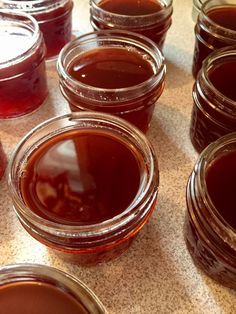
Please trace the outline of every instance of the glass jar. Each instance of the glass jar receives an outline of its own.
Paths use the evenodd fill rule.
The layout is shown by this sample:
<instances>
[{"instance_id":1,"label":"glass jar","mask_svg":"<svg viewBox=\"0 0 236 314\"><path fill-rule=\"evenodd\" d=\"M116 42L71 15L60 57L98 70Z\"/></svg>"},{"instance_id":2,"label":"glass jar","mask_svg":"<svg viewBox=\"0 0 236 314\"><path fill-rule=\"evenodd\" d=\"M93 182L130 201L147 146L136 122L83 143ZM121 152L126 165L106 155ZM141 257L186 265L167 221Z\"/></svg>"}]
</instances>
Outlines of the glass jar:
<instances>
[{"instance_id":1,"label":"glass jar","mask_svg":"<svg viewBox=\"0 0 236 314\"><path fill-rule=\"evenodd\" d=\"M80 112L54 118L43 123L28 133L18 146L9 162L8 173L9 188L15 210L24 228L37 240L53 249L63 257L73 262L85 265L91 265L114 258L127 249L136 235L146 223L155 207L159 182L158 167L154 152L146 137L137 129L123 119L102 113L88 112ZM39 170L36 175L31 172L32 168ZM122 150L122 158L117 155ZM37 183L33 182L36 177ZM72 141L66 143L68 139Z\"/></svg>"},{"instance_id":2,"label":"glass jar","mask_svg":"<svg viewBox=\"0 0 236 314\"><path fill-rule=\"evenodd\" d=\"M1 141L0 139L0 180L1 180L4 174L6 166L7 161L6 160L6 155L5 155Z\"/></svg>"},{"instance_id":3,"label":"glass jar","mask_svg":"<svg viewBox=\"0 0 236 314\"><path fill-rule=\"evenodd\" d=\"M161 48L163 47L167 32L171 25L172 21L171 17L173 11L172 0L161 0L156 2L144 0L135 2L136 1L125 0L127 1L119 0L110 0L106 1L100 0L90 0L90 19L92 27L96 31L107 29L117 29L136 32L151 39Z\"/></svg>"},{"instance_id":4,"label":"glass jar","mask_svg":"<svg viewBox=\"0 0 236 314\"><path fill-rule=\"evenodd\" d=\"M69 313L84 314L105 314L107 312L102 304L93 292L82 282L69 274L52 267L36 264L30 264L24 263L5 266L0 268L0 286L1 296L0 298L1 314L28 313L34 314L39 313L64 313L68 310Z\"/></svg>"},{"instance_id":5,"label":"glass jar","mask_svg":"<svg viewBox=\"0 0 236 314\"><path fill-rule=\"evenodd\" d=\"M236 133L231 133L219 139L210 145L201 153L188 182L186 195L187 205L187 212L185 222L185 238L188 249L195 263L212 278L231 288L236 288L236 234L235 223L232 219L232 212L227 218L226 213L228 206L228 200L232 201L229 196L227 191L234 194L229 188L231 181L234 177L231 172L235 170L236 142ZM217 195L221 198L220 203L223 204L223 212L221 207L215 205L220 202L214 202ZM212 176L212 169L218 174L217 179ZM216 164L219 169L211 167ZM216 191L212 190L212 185ZM221 176L223 172L225 175Z\"/></svg>"},{"instance_id":6,"label":"glass jar","mask_svg":"<svg viewBox=\"0 0 236 314\"><path fill-rule=\"evenodd\" d=\"M229 0L225 1L219 0L209 0L202 5L202 8L198 18L197 24L195 26L195 44L193 61L192 72L195 78L202 65L203 60L212 52L217 49L222 48L228 46L236 45L236 29L235 25L236 13L236 0Z\"/></svg>"},{"instance_id":7,"label":"glass jar","mask_svg":"<svg viewBox=\"0 0 236 314\"><path fill-rule=\"evenodd\" d=\"M0 57L0 119L12 118L24 115L37 109L46 99L48 92L46 79L45 62L45 55L46 51L42 35L38 27L36 20L29 15L20 12L0 10L0 38L1 42Z\"/></svg>"},{"instance_id":8,"label":"glass jar","mask_svg":"<svg viewBox=\"0 0 236 314\"><path fill-rule=\"evenodd\" d=\"M199 73L193 88L193 106L190 127L190 137L193 145L198 152L200 152L209 144L225 134L236 131L236 96L234 82L234 77L236 69L236 47L226 47L216 51L207 57L203 64L202 68Z\"/></svg>"},{"instance_id":9,"label":"glass jar","mask_svg":"<svg viewBox=\"0 0 236 314\"><path fill-rule=\"evenodd\" d=\"M198 18L198 16L201 10L202 4L208 0L193 0L192 16L193 21L196 23Z\"/></svg>"},{"instance_id":10,"label":"glass jar","mask_svg":"<svg viewBox=\"0 0 236 314\"><path fill-rule=\"evenodd\" d=\"M68 102L70 106L71 111L98 111L113 114L121 117L132 123L145 133L149 128L155 105L157 100L163 92L166 69L163 55L156 45L148 39L140 35L134 33L123 31L107 31L94 32L84 35L72 41L64 47L59 56L57 68L60 79L60 87L63 95ZM86 71L87 64L90 68L90 73L86 74L82 73L79 79L74 77L70 73L70 66L79 60L75 67ZM96 82L89 83L82 80L82 78L87 76ZM138 81L134 81L144 74L148 71L148 75Z\"/></svg>"},{"instance_id":11,"label":"glass jar","mask_svg":"<svg viewBox=\"0 0 236 314\"><path fill-rule=\"evenodd\" d=\"M20 10L25 12L33 16L38 22L41 31L42 31L47 49L46 59L50 59L58 55L63 46L71 40L72 32L72 18L73 0L32 0L28 1L14 0L0 0L0 6L7 9L16 10Z\"/></svg>"}]
</instances>

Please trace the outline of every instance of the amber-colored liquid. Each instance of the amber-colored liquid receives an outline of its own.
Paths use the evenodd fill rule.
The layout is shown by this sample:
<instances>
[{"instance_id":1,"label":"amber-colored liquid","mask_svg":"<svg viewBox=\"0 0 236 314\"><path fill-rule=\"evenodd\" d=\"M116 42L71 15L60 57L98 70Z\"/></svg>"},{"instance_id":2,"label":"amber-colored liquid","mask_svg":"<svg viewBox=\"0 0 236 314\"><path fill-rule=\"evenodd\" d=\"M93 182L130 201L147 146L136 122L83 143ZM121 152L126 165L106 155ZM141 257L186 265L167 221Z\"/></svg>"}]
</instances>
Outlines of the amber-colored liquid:
<instances>
[{"instance_id":1,"label":"amber-colored liquid","mask_svg":"<svg viewBox=\"0 0 236 314\"><path fill-rule=\"evenodd\" d=\"M144 91L141 87L131 98L129 95L129 87L135 87L140 84L145 83L149 86L148 80L154 75L154 70L151 64L147 61L143 55L135 51L117 47L101 47L91 50L80 55L68 66L68 74L78 81L92 87L90 93L93 95L93 87L107 89L108 93L104 91L96 94L96 98L92 99L78 96L80 92L79 87L76 95L66 90L65 91L69 100L71 111L89 110L105 112L119 116L134 124L145 133L149 127L156 101L160 96L163 90L164 84L164 79L157 85L152 88L148 87L149 91ZM127 88L127 93L121 97L119 93L114 90L119 88ZM85 93L81 89L81 94Z\"/></svg>"},{"instance_id":2,"label":"amber-colored liquid","mask_svg":"<svg viewBox=\"0 0 236 314\"><path fill-rule=\"evenodd\" d=\"M157 12L163 9L164 5L164 4L157 0L101 0L98 5L103 9L109 12L117 14L128 15L141 15L152 14Z\"/></svg>"},{"instance_id":3,"label":"amber-colored liquid","mask_svg":"<svg viewBox=\"0 0 236 314\"><path fill-rule=\"evenodd\" d=\"M233 45L233 39L229 37L230 41L227 40L227 34L226 39L222 39L222 36L213 36L210 32L206 32L204 28L198 28L197 25L195 29L196 33L196 38L193 65L192 71L195 78L200 69L201 69L202 63L207 56L212 52L217 49ZM212 9L207 12L207 16L214 22L218 25L227 29L230 31L236 31L236 6L231 6L233 5L227 6L223 6ZM235 40L234 44L236 44Z\"/></svg>"},{"instance_id":4,"label":"amber-colored liquid","mask_svg":"<svg viewBox=\"0 0 236 314\"><path fill-rule=\"evenodd\" d=\"M71 40L72 32L72 15L73 1L67 1L67 3L62 6L44 13L38 14L32 14L38 22L41 31L42 31L47 49L47 53L46 58L50 58L59 54L60 51L64 46L67 43Z\"/></svg>"},{"instance_id":5,"label":"amber-colored liquid","mask_svg":"<svg viewBox=\"0 0 236 314\"><path fill-rule=\"evenodd\" d=\"M41 145L29 158L20 183L23 199L27 206L38 215L48 220L60 223L76 225L98 223L113 217L124 211L131 203L134 199L138 191L141 178L140 167L134 152L129 144L117 138L110 134L100 131L82 130L84 131L68 132L63 135L56 136L51 140Z\"/></svg>"},{"instance_id":6,"label":"amber-colored liquid","mask_svg":"<svg viewBox=\"0 0 236 314\"><path fill-rule=\"evenodd\" d=\"M143 56L135 52L133 52L123 48L100 48L82 54L71 63L68 69L68 73L74 78L84 84L100 88L110 89L131 87L144 82L150 78L151 78L154 72L150 63L145 60Z\"/></svg>"},{"instance_id":7,"label":"amber-colored liquid","mask_svg":"<svg viewBox=\"0 0 236 314\"><path fill-rule=\"evenodd\" d=\"M236 151L232 151L223 155L215 160L211 165L207 171L206 178L206 183L208 192L211 199L216 209L229 225L233 227L236 232L236 206L235 208L236 200L236 187L235 183L236 175Z\"/></svg>"},{"instance_id":8,"label":"amber-colored liquid","mask_svg":"<svg viewBox=\"0 0 236 314\"><path fill-rule=\"evenodd\" d=\"M155 42L161 47L163 46L167 31L171 24L171 15L166 16L164 13L162 16L161 12L165 9L166 6L164 2L157 0L101 0L97 5L104 10L116 14L131 16L136 16L135 24L134 22L127 26L123 25L118 25L118 19L114 16L110 19L109 23L100 19L98 21L92 14L91 19L93 25L95 30L108 29L124 29L136 32L145 36L151 39ZM160 11L160 15L154 20L156 22L146 25L140 18L140 22L138 24L138 17L141 16L158 13Z\"/></svg>"},{"instance_id":9,"label":"amber-colored liquid","mask_svg":"<svg viewBox=\"0 0 236 314\"><path fill-rule=\"evenodd\" d=\"M208 93L208 101L199 94L198 95L198 99L202 108L201 109L195 104L193 105L192 118L190 132L191 141L198 152L200 152L208 145L220 137L231 132L236 131L235 116L231 115L231 117L218 112L211 107L209 103L214 104L215 100L215 95L213 92L212 94ZM224 96L232 100L232 101L236 101L235 77L236 69L236 60L234 57L223 62L220 62L215 66L210 69L208 75L209 79L218 92ZM226 102L224 105L227 106Z\"/></svg>"},{"instance_id":10,"label":"amber-colored liquid","mask_svg":"<svg viewBox=\"0 0 236 314\"><path fill-rule=\"evenodd\" d=\"M44 282L34 281L23 281L21 282L11 283L0 286L0 313L3 314L86 314L89 312L77 300L68 293L50 284Z\"/></svg>"}]
</instances>

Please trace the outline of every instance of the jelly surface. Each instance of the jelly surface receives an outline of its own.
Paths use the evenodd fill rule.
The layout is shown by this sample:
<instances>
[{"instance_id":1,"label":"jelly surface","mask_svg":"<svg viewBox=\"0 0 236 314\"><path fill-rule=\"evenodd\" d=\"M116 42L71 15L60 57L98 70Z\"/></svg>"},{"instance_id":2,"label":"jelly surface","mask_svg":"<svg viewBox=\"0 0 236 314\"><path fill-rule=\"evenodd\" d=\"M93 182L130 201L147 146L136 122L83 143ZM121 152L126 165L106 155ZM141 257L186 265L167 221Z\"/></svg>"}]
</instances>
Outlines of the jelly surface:
<instances>
[{"instance_id":1,"label":"jelly surface","mask_svg":"<svg viewBox=\"0 0 236 314\"><path fill-rule=\"evenodd\" d=\"M137 85L149 79L154 73L151 64L145 60L144 56L134 51L130 51L124 48L97 48L78 56L70 65L68 69L68 73L77 80L87 85L96 87L109 89L124 88Z\"/></svg>"},{"instance_id":2,"label":"jelly surface","mask_svg":"<svg viewBox=\"0 0 236 314\"><path fill-rule=\"evenodd\" d=\"M227 41L227 35L225 35L226 39L222 39L222 36L213 36L214 32L206 32L204 27L200 29L196 28L196 38L194 56L192 72L194 77L196 77L198 72L201 68L203 60L212 52L217 49L233 45L233 38L228 35L229 40L231 37L231 42ZM210 10L207 12L207 16L214 22L219 25L231 31L236 31L236 6L228 6L224 5Z\"/></svg>"},{"instance_id":3,"label":"jelly surface","mask_svg":"<svg viewBox=\"0 0 236 314\"><path fill-rule=\"evenodd\" d=\"M208 192L211 199L216 209L229 225L230 225L236 230L236 206L235 208L236 200L236 187L235 183L236 173L236 151L231 151L223 155L218 158L212 163L207 171L206 178L206 183Z\"/></svg>"},{"instance_id":4,"label":"jelly surface","mask_svg":"<svg viewBox=\"0 0 236 314\"><path fill-rule=\"evenodd\" d=\"M116 13L114 14L131 15L143 15L155 13L163 9L164 5L159 1L155 0L103 0L98 3L98 4L101 8L109 12Z\"/></svg>"},{"instance_id":5,"label":"jelly surface","mask_svg":"<svg viewBox=\"0 0 236 314\"><path fill-rule=\"evenodd\" d=\"M88 313L86 309L73 297L69 294L54 286L45 282L31 281L23 281L21 282L11 283L0 286L0 309L1 314L53 314L51 313L60 314L84 314Z\"/></svg>"},{"instance_id":6,"label":"jelly surface","mask_svg":"<svg viewBox=\"0 0 236 314\"><path fill-rule=\"evenodd\" d=\"M138 191L141 178L139 163L130 145L117 138L112 135L99 131L86 130L75 132L68 132L63 135L58 135L43 144L29 157L20 182L23 200L30 209L38 215L48 220L65 224L73 224L78 225L85 224L98 223L113 217L117 215L126 209L134 199Z\"/></svg>"}]
</instances>

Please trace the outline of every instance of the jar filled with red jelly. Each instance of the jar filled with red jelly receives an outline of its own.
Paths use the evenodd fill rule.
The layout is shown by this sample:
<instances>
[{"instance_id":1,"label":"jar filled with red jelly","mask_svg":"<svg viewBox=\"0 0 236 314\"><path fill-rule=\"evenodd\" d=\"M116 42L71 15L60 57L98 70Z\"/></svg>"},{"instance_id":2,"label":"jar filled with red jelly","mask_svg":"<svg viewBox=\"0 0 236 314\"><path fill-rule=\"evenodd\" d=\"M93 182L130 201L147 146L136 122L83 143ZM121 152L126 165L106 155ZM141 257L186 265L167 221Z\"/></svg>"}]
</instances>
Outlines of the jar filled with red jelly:
<instances>
[{"instance_id":1,"label":"jar filled with red jelly","mask_svg":"<svg viewBox=\"0 0 236 314\"><path fill-rule=\"evenodd\" d=\"M236 0L229 0L225 1L217 0L207 0L202 6L195 29L195 43L193 63L192 70L193 75L196 79L197 74L201 68L203 60L211 53L217 49L229 46L236 45Z\"/></svg>"},{"instance_id":2,"label":"jar filled with red jelly","mask_svg":"<svg viewBox=\"0 0 236 314\"><path fill-rule=\"evenodd\" d=\"M172 0L90 0L90 19L92 27L95 31L107 29L118 29L136 32L153 40L162 49L166 36L167 32L171 25L172 21L171 17L173 11Z\"/></svg>"},{"instance_id":3,"label":"jar filled with red jelly","mask_svg":"<svg viewBox=\"0 0 236 314\"><path fill-rule=\"evenodd\" d=\"M60 78L60 86L62 93L68 102L72 111L96 111L110 113L121 117L132 123L144 132L148 130L152 117L156 101L161 95L163 91L166 68L163 55L154 42L143 36L134 33L123 31L107 31L103 31L90 33L79 37L65 46L61 52L58 59L58 71Z\"/></svg>"},{"instance_id":4,"label":"jar filled with red jelly","mask_svg":"<svg viewBox=\"0 0 236 314\"><path fill-rule=\"evenodd\" d=\"M57 117L47 121L34 129L22 140L13 155L8 168L8 177L9 187L15 210L23 227L36 239L54 250L64 258L72 262L85 265L90 265L109 260L117 256L128 248L134 238L146 223L155 207L158 189L159 179L157 161L152 147L142 132L124 120L114 116L102 113L88 112L79 112Z\"/></svg>"},{"instance_id":5,"label":"jar filled with red jelly","mask_svg":"<svg viewBox=\"0 0 236 314\"><path fill-rule=\"evenodd\" d=\"M200 155L188 182L187 189L187 211L185 223L185 238L188 249L195 263L212 278L229 287L236 289L236 221L235 208L236 198L235 189L236 167L236 132L225 135L208 146Z\"/></svg>"},{"instance_id":6,"label":"jar filled with red jelly","mask_svg":"<svg viewBox=\"0 0 236 314\"><path fill-rule=\"evenodd\" d=\"M23 11L31 15L36 19L43 34L47 50L46 58L49 59L54 57L58 55L63 46L71 40L72 32L72 18L73 0L31 0L27 1L15 0L1 0L0 5L4 8L14 10L18 10Z\"/></svg>"},{"instance_id":7,"label":"jar filled with red jelly","mask_svg":"<svg viewBox=\"0 0 236 314\"><path fill-rule=\"evenodd\" d=\"M18 117L29 113L37 109L45 100L48 94L45 65L45 58L46 50L42 34L35 19L24 13L5 10L0 10L0 40L1 44L0 55L0 119L11 118Z\"/></svg>"},{"instance_id":8,"label":"jar filled with red jelly","mask_svg":"<svg viewBox=\"0 0 236 314\"><path fill-rule=\"evenodd\" d=\"M235 84L236 62L236 47L228 47L218 50L213 53L204 61L203 66L197 77L196 81L193 88L193 105L190 129L190 137L193 145L198 152L200 152L209 144L225 134L236 131L236 93Z\"/></svg>"},{"instance_id":9,"label":"jar filled with red jelly","mask_svg":"<svg viewBox=\"0 0 236 314\"><path fill-rule=\"evenodd\" d=\"M82 282L77 278L55 268L43 265L23 263L25 264L20 264L8 265L0 268L0 302L1 314L24 314L28 313L33 314L63 314L67 313L72 314L106 314L107 312L102 304L95 294Z\"/></svg>"},{"instance_id":10,"label":"jar filled with red jelly","mask_svg":"<svg viewBox=\"0 0 236 314\"><path fill-rule=\"evenodd\" d=\"M4 174L6 166L7 161L6 158L5 152L4 152L2 144L0 139L0 180L1 180Z\"/></svg>"}]
</instances>

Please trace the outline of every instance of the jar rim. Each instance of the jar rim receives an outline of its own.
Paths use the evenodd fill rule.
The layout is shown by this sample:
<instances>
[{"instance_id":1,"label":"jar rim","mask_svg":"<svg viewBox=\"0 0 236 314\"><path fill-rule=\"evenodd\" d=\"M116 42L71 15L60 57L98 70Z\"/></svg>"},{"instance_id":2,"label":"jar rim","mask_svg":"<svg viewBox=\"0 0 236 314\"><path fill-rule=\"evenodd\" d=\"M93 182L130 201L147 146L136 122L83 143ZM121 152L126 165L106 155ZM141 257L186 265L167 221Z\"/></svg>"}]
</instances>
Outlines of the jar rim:
<instances>
[{"instance_id":1,"label":"jar rim","mask_svg":"<svg viewBox=\"0 0 236 314\"><path fill-rule=\"evenodd\" d=\"M40 31L39 26L35 18L30 15L26 13L17 11L17 12L5 9L0 9L0 16L2 15L1 14L12 17L13 16L22 17L29 21L32 25L31 32L32 30L32 43L30 47L26 50L15 57L5 61L1 62L0 63L0 69L13 65L20 62L25 59L32 54L34 50L38 47L38 43L42 35Z\"/></svg>"},{"instance_id":2,"label":"jar rim","mask_svg":"<svg viewBox=\"0 0 236 314\"><path fill-rule=\"evenodd\" d=\"M194 172L199 174L197 177L197 184L199 191L200 195L202 195L208 205L207 208L211 215L211 220L213 225L218 227L215 231L217 232L219 228L224 231L224 234L229 236L234 242L234 246L236 250L236 229L229 224L220 213L215 206L212 201L208 192L207 186L205 178L206 173L208 165L211 160L214 160L214 156L217 156L221 149L231 145L235 143L235 150L236 148L236 132L233 132L223 136L214 142L209 145L203 150L198 159Z\"/></svg>"},{"instance_id":3,"label":"jar rim","mask_svg":"<svg viewBox=\"0 0 236 314\"><path fill-rule=\"evenodd\" d=\"M154 42L148 38L139 34L132 32L120 30L102 30L88 33L78 37L65 45L61 51L58 57L57 65L57 69L60 79L64 80L67 87L71 90L70 85L75 86L81 89L87 90L92 89L94 93L116 93L127 94L127 92L135 92L148 85L152 90L153 86L158 85L165 75L166 71L165 60L164 56L160 50ZM123 88L104 88L96 87L89 85L83 83L75 79L70 75L65 67L65 60L66 56L80 45L93 42L99 42L99 40L104 40L109 43L112 41L117 41L120 43L131 44L135 47L139 47L140 48L151 56L155 63L158 67L156 71L153 76L141 83L136 85ZM110 102L106 100L106 106ZM99 100L100 103L103 100ZM121 102L118 99L117 102ZM114 101L111 102L114 104Z\"/></svg>"},{"instance_id":4,"label":"jar rim","mask_svg":"<svg viewBox=\"0 0 236 314\"><path fill-rule=\"evenodd\" d=\"M80 279L54 267L44 265L40 264L26 263L18 263L16 264L11 264L4 266L0 267L0 277L1 285L3 286L6 284L23 281L34 280L38 278L40 282L40 279L53 285L53 284L60 283L60 285L58 289L65 288L72 291L74 295L75 299L81 302L82 306L87 306L92 308L96 310L96 313L107 314L107 312L105 308L99 299L91 289L84 283ZM86 309L90 311L89 307Z\"/></svg>"},{"instance_id":5,"label":"jar rim","mask_svg":"<svg viewBox=\"0 0 236 314\"><path fill-rule=\"evenodd\" d=\"M136 15L129 15L114 13L106 10L99 6L96 2L96 0L90 0L90 5L94 5L95 9L100 11L104 13L108 13L113 15L112 16L119 18L131 18L133 19L138 18L142 19L145 18L150 19L157 18L158 16L163 14L163 10L166 10L171 9L170 14L171 15L173 10L172 9L173 4L173 0L162 0L160 1L162 5L164 3L163 9L159 11L152 13L148 14Z\"/></svg>"},{"instance_id":6,"label":"jar rim","mask_svg":"<svg viewBox=\"0 0 236 314\"><path fill-rule=\"evenodd\" d=\"M56 234L59 230L65 237L69 237L75 234L85 235L91 237L97 234L108 234L115 231L122 226L126 225L136 217L143 214L143 206L145 205L147 194L155 188L157 192L159 181L159 176L157 162L152 145L141 131L130 123L118 117L109 114L94 112L77 112L55 117L45 121L34 128L30 132L24 136L15 149L9 161L7 170L8 186L14 205L16 205L20 214L33 224L37 224L41 229L50 230ZM102 122L107 130L115 126L117 129L115 135L119 134L120 137L130 133L133 141L131 144L142 147L148 160L145 164L149 171L148 176L145 180L143 179L142 184L132 202L124 211L113 217L102 222L98 223L83 225L78 225L58 223L42 218L29 209L24 203L17 191L13 170L15 165L20 172L20 167L31 152L27 151L25 153L24 160L16 161L17 156L20 150L27 141L31 142L31 137L48 126L51 127L58 122L66 123L71 122L70 126L65 126L60 130L71 130L71 126L81 123L82 129L87 121L91 127L91 122L98 122L102 126ZM43 139L40 144L46 141L56 135L61 133L57 130L53 130L51 134L47 134ZM34 144L37 146L40 142L38 139ZM97 131L98 125L95 126Z\"/></svg>"}]
</instances>

